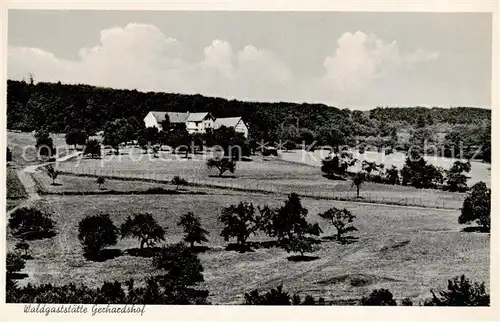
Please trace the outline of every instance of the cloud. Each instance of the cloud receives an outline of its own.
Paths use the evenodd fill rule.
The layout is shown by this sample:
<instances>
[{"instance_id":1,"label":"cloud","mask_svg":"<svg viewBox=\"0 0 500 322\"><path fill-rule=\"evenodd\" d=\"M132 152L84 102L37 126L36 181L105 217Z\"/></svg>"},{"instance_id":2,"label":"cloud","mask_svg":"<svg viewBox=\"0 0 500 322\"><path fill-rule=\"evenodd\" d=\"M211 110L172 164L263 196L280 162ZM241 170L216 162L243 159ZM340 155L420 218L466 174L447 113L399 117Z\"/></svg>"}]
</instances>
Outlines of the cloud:
<instances>
[{"instance_id":1,"label":"cloud","mask_svg":"<svg viewBox=\"0 0 500 322\"><path fill-rule=\"evenodd\" d=\"M372 91L376 89L378 82L384 82L391 78L394 78L403 71L407 72L416 64L433 60L439 58L439 53L435 52L429 52L423 49L419 49L414 52L408 53L402 53L396 41L386 43L375 35L372 34L368 35L360 31L353 33L348 32L344 33L337 41L337 49L334 55L326 57L324 62L325 72L322 81L324 89L332 91L334 96L342 97L344 101L357 101L360 95L370 96Z\"/></svg>"},{"instance_id":2,"label":"cloud","mask_svg":"<svg viewBox=\"0 0 500 322\"><path fill-rule=\"evenodd\" d=\"M364 104L377 97L377 83L392 80L404 70L409 70L415 65L437 59L439 54L421 49L408 53L401 53L396 42L386 43L375 35L368 35L362 32L345 33L338 39L336 52L324 59L324 75L320 78L297 78L287 64L271 50L257 47L251 44L235 49L225 40L215 39L203 49L203 54L199 61L191 61L185 58L193 56L179 40L167 36L154 25L131 23L123 27L114 27L100 31L100 44L79 50L79 57L76 61L63 60L46 51L36 48L8 47L8 78L19 79L33 73L36 80L69 83L82 83L119 88L186 93L200 93L205 95L252 100L285 101L305 101L350 104L360 103L359 98L362 93Z\"/></svg>"}]
</instances>

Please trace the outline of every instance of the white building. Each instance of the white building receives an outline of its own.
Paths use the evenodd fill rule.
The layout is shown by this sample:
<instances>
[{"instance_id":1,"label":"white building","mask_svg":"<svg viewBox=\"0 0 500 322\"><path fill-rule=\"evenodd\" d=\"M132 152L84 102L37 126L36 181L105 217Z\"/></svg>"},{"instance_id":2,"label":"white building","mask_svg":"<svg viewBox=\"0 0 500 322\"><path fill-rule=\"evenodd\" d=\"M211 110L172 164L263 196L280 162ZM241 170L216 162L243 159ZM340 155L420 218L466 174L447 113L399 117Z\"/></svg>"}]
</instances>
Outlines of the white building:
<instances>
[{"instance_id":1,"label":"white building","mask_svg":"<svg viewBox=\"0 0 500 322\"><path fill-rule=\"evenodd\" d=\"M241 117L228 117L226 118L220 118L216 119L213 125L213 128L216 129L220 128L221 126L230 127L234 128L236 132L241 133L246 137L248 137L248 128L247 126Z\"/></svg>"},{"instance_id":2,"label":"white building","mask_svg":"<svg viewBox=\"0 0 500 322\"><path fill-rule=\"evenodd\" d=\"M241 117L232 117L215 119L209 112L199 112L195 113L183 112L166 112L150 111L144 119L145 127L155 127L162 131L162 125L167 115L171 124L185 124L187 130L189 134L198 133L204 133L208 130L213 129L217 129L223 126L234 128L236 132L242 133L246 138L248 135L248 127L243 121Z\"/></svg>"}]
</instances>

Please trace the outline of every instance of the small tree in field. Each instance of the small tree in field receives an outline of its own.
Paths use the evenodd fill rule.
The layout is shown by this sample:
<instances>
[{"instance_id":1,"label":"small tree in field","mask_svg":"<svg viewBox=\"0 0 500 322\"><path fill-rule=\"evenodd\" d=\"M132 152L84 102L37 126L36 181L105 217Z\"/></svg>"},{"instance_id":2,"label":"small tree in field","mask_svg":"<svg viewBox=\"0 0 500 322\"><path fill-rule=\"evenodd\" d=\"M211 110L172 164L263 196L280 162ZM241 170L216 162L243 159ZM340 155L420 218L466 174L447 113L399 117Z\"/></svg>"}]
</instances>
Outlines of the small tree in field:
<instances>
[{"instance_id":1,"label":"small tree in field","mask_svg":"<svg viewBox=\"0 0 500 322\"><path fill-rule=\"evenodd\" d=\"M393 165L391 168L387 168L385 173L385 177L384 179L385 183L391 184L394 185L398 185L400 184L399 171L396 166Z\"/></svg>"},{"instance_id":2,"label":"small tree in field","mask_svg":"<svg viewBox=\"0 0 500 322\"><path fill-rule=\"evenodd\" d=\"M164 228L160 226L151 214L147 213L143 214L137 214L133 216L133 219L130 215L122 225L120 229L122 239L130 236L139 239L140 245L140 249L143 249L145 245L148 247L152 247L156 242L163 241L165 236L165 232Z\"/></svg>"},{"instance_id":3,"label":"small tree in field","mask_svg":"<svg viewBox=\"0 0 500 322\"><path fill-rule=\"evenodd\" d=\"M194 243L198 243L207 242L208 240L206 236L208 235L208 231L202 228L200 218L196 216L191 212L187 212L189 213L182 215L177 225L183 227L185 232L184 241L190 244L191 248L194 246Z\"/></svg>"},{"instance_id":4,"label":"small tree in field","mask_svg":"<svg viewBox=\"0 0 500 322\"><path fill-rule=\"evenodd\" d=\"M352 186L356 186L357 192L357 198L360 198L360 189L361 185L365 182L367 177L365 173L361 172L357 172L359 173L356 173L352 180Z\"/></svg>"},{"instance_id":5,"label":"small tree in field","mask_svg":"<svg viewBox=\"0 0 500 322\"><path fill-rule=\"evenodd\" d=\"M99 188L101 188L101 187L105 182L105 178L103 176L99 176L96 180L96 184L97 183Z\"/></svg>"},{"instance_id":6,"label":"small tree in field","mask_svg":"<svg viewBox=\"0 0 500 322\"><path fill-rule=\"evenodd\" d=\"M118 230L107 214L99 214L101 215L88 216L80 221L78 227L78 238L83 245L85 256L97 256L103 248L117 244Z\"/></svg>"},{"instance_id":7,"label":"small tree in field","mask_svg":"<svg viewBox=\"0 0 500 322\"><path fill-rule=\"evenodd\" d=\"M66 143L69 145L74 145L75 150L77 145L85 145L86 142L88 137L85 131L80 129L73 129L66 133Z\"/></svg>"},{"instance_id":8,"label":"small tree in field","mask_svg":"<svg viewBox=\"0 0 500 322\"><path fill-rule=\"evenodd\" d=\"M99 141L92 139L90 141L89 139L85 147L84 152L85 155L91 155L92 158L96 158L100 156L101 156L101 145Z\"/></svg>"},{"instance_id":9,"label":"small tree in field","mask_svg":"<svg viewBox=\"0 0 500 322\"><path fill-rule=\"evenodd\" d=\"M53 165L49 164L50 165L45 166L45 170L50 178L52 179L52 185L55 185L55 181L61 172L62 171L57 170Z\"/></svg>"},{"instance_id":10,"label":"small tree in field","mask_svg":"<svg viewBox=\"0 0 500 322\"><path fill-rule=\"evenodd\" d=\"M229 172L234 173L236 166L236 161L235 161L230 158L224 157L222 158L214 158L208 159L206 164L209 169L216 168L219 172L219 177L223 175L226 171L231 171Z\"/></svg>"},{"instance_id":11,"label":"small tree in field","mask_svg":"<svg viewBox=\"0 0 500 322\"><path fill-rule=\"evenodd\" d=\"M307 235L314 235L318 236L322 231L317 223L313 225L306 221L308 210L302 206L299 196L294 193L289 195L288 199L283 206L275 209L266 206L260 209L259 225L269 236L278 238L279 246L289 252L298 252L303 256L305 252L310 252L314 251L313 243Z\"/></svg>"},{"instance_id":12,"label":"small tree in field","mask_svg":"<svg viewBox=\"0 0 500 322\"><path fill-rule=\"evenodd\" d=\"M486 184L484 182L480 182L475 184L467 195L465 199L461 210L461 214L458 220L460 224L465 224L471 222L475 222L481 226L485 229L489 231L490 230L491 198L491 190L487 188Z\"/></svg>"},{"instance_id":13,"label":"small tree in field","mask_svg":"<svg viewBox=\"0 0 500 322\"><path fill-rule=\"evenodd\" d=\"M467 183L468 177L464 173L470 172L471 166L470 162L455 161L452 166L449 170L445 171L446 177L446 183L445 188L450 191L454 192L458 191L459 192L465 192L467 189Z\"/></svg>"},{"instance_id":14,"label":"small tree in field","mask_svg":"<svg viewBox=\"0 0 500 322\"><path fill-rule=\"evenodd\" d=\"M337 232L336 239L341 242L345 242L345 234L354 231L358 231L355 227L350 224L354 221L355 217L351 212L346 209L339 209L334 207L330 209L323 213L320 213L319 216L323 218L331 221L332 225L336 228Z\"/></svg>"},{"instance_id":15,"label":"small tree in field","mask_svg":"<svg viewBox=\"0 0 500 322\"><path fill-rule=\"evenodd\" d=\"M246 241L251 234L255 234L258 228L255 216L255 209L253 204L240 202L238 205L232 205L223 209L222 213L219 218L219 220L224 226L221 235L227 241L231 238L236 238L238 245L242 248L246 246Z\"/></svg>"}]
</instances>

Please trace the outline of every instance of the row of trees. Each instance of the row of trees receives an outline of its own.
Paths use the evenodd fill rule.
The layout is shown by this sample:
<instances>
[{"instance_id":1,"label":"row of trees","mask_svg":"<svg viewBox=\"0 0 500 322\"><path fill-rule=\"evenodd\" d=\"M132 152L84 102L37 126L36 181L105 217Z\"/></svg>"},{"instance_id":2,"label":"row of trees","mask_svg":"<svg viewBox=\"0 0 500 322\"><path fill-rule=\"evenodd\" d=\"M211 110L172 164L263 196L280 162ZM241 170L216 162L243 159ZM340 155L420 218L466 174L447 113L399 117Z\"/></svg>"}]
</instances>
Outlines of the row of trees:
<instances>
[{"instance_id":1,"label":"row of trees","mask_svg":"<svg viewBox=\"0 0 500 322\"><path fill-rule=\"evenodd\" d=\"M237 205L232 205L224 209L218 220L223 224L223 229L221 235L226 241L235 237L238 248L243 251L249 249L248 240L249 236L257 234L260 231L272 238L276 238L278 247L282 248L288 252L299 252L302 258L306 252L311 252L315 250L314 244L317 242L310 236L318 236L323 232L318 223L311 224L307 220L308 210L302 206L300 199L297 194L292 193L281 207L271 207L267 205L260 207L256 207L251 203L242 202ZM335 239L342 243L346 241L346 234L357 229L352 224L355 218L353 214L346 209L332 208L319 215L323 218L329 221L336 228L337 232Z\"/></svg>"},{"instance_id":2,"label":"row of trees","mask_svg":"<svg viewBox=\"0 0 500 322\"><path fill-rule=\"evenodd\" d=\"M379 164L364 160L361 165L362 172L353 174L348 172L348 168L355 165L358 161L349 156L346 152L331 155L323 160L321 169L329 179L344 179L350 176L353 180L354 185L358 188L358 198L359 196L359 188L363 182L368 181L377 183L410 185L419 188L439 188L454 192L464 192L468 190L467 181L469 177L466 174L471 171L471 166L470 162L455 161L448 171L428 163L425 159L417 154L409 155L406 159L403 168L399 171L394 165L386 169L384 164Z\"/></svg>"},{"instance_id":3,"label":"row of trees","mask_svg":"<svg viewBox=\"0 0 500 322\"><path fill-rule=\"evenodd\" d=\"M129 215L119 228L115 226L113 222L107 214L103 214L92 216L87 216L79 222L78 229L78 237L83 246L84 254L90 259L99 257L101 251L106 247L114 245L118 242L118 237L125 238L136 238L139 242L139 249L149 248L154 247L156 243L165 240L165 228L159 225L150 213ZM181 216L178 225L182 227L185 232L183 241L187 243L193 248L195 243L201 243L207 241L208 231L202 228L199 217L195 216L192 212L189 212Z\"/></svg>"}]
</instances>

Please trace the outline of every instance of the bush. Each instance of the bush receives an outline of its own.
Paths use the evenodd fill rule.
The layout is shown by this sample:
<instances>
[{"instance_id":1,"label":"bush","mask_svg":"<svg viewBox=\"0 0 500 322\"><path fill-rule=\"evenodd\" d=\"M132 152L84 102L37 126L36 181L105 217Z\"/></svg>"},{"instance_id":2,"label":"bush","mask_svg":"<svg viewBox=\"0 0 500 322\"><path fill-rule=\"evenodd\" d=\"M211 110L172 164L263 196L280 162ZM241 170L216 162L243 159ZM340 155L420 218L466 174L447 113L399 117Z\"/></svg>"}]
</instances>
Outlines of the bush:
<instances>
[{"instance_id":1,"label":"bush","mask_svg":"<svg viewBox=\"0 0 500 322\"><path fill-rule=\"evenodd\" d=\"M83 245L85 255L89 258L93 258L99 255L100 251L105 247L117 244L118 230L107 214L100 214L102 215L88 216L86 217L79 222L78 229L78 238Z\"/></svg>"},{"instance_id":2,"label":"bush","mask_svg":"<svg viewBox=\"0 0 500 322\"><path fill-rule=\"evenodd\" d=\"M367 297L363 297L361 300L360 304L366 306L396 306L397 304L393 297L392 293L389 290L385 289L375 289L377 290L373 290L371 294Z\"/></svg>"},{"instance_id":3,"label":"bush","mask_svg":"<svg viewBox=\"0 0 500 322\"><path fill-rule=\"evenodd\" d=\"M22 256L16 253L10 252L8 252L6 258L6 271L9 276L21 270L25 267L25 261L22 257Z\"/></svg>"},{"instance_id":4,"label":"bush","mask_svg":"<svg viewBox=\"0 0 500 322\"><path fill-rule=\"evenodd\" d=\"M12 234L17 237L29 240L38 239L49 238L54 236L54 221L51 219L49 214L43 213L40 210L32 208L20 208L12 213L8 223L9 228L12 230Z\"/></svg>"},{"instance_id":5,"label":"bush","mask_svg":"<svg viewBox=\"0 0 500 322\"><path fill-rule=\"evenodd\" d=\"M153 258L153 265L158 269L166 271L162 278L163 282L167 281L169 285L177 287L184 287L191 286L204 281L203 273L203 268L199 259L191 249L181 242L177 244L171 245L162 248L158 255Z\"/></svg>"},{"instance_id":6,"label":"bush","mask_svg":"<svg viewBox=\"0 0 500 322\"><path fill-rule=\"evenodd\" d=\"M406 297L408 298L404 298L401 302L401 305L404 306L413 306L413 302L410 298Z\"/></svg>"},{"instance_id":7,"label":"bush","mask_svg":"<svg viewBox=\"0 0 500 322\"><path fill-rule=\"evenodd\" d=\"M12 160L12 153L10 149L10 148L7 147L6 158L6 162L11 162Z\"/></svg>"},{"instance_id":8,"label":"bush","mask_svg":"<svg viewBox=\"0 0 500 322\"><path fill-rule=\"evenodd\" d=\"M22 241L17 242L15 246L15 247L16 252L22 253L21 254L23 258L28 258L29 256L29 244L24 240L20 240Z\"/></svg>"},{"instance_id":9,"label":"bush","mask_svg":"<svg viewBox=\"0 0 500 322\"><path fill-rule=\"evenodd\" d=\"M486 290L484 283L473 283L463 275L448 280L448 286L447 291L442 291L437 294L431 289L432 299L427 299L424 303L425 306L490 306L490 297Z\"/></svg>"},{"instance_id":10,"label":"bush","mask_svg":"<svg viewBox=\"0 0 500 322\"><path fill-rule=\"evenodd\" d=\"M105 182L105 178L103 176L99 176L96 180L96 184L97 182L99 189Z\"/></svg>"},{"instance_id":11,"label":"bush","mask_svg":"<svg viewBox=\"0 0 500 322\"><path fill-rule=\"evenodd\" d=\"M214 158L208 159L206 164L209 169L215 168L218 169L219 173L218 175L221 176L227 171L229 171L234 174L236 166L236 162L232 159L225 157L221 158Z\"/></svg>"},{"instance_id":12,"label":"bush","mask_svg":"<svg viewBox=\"0 0 500 322\"><path fill-rule=\"evenodd\" d=\"M184 179L179 176L174 176L172 180L171 179L171 184L178 186L184 186L188 184L188 182Z\"/></svg>"},{"instance_id":13,"label":"bush","mask_svg":"<svg viewBox=\"0 0 500 322\"><path fill-rule=\"evenodd\" d=\"M259 294L259 291L256 289L244 295L245 299L244 305L316 305L314 304L324 305L324 300L325 299L321 298L317 301L311 296L308 295L302 300L299 295L295 294L291 296L286 292L283 291L283 286L281 283L276 289L272 289L263 294Z\"/></svg>"}]
</instances>

